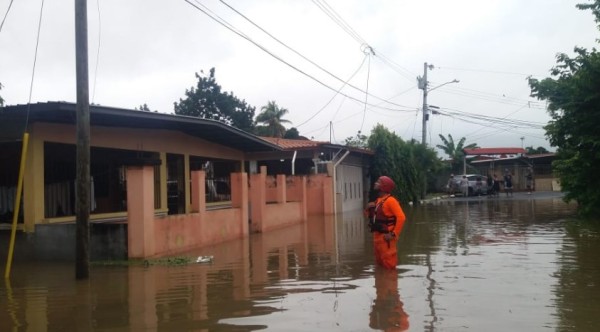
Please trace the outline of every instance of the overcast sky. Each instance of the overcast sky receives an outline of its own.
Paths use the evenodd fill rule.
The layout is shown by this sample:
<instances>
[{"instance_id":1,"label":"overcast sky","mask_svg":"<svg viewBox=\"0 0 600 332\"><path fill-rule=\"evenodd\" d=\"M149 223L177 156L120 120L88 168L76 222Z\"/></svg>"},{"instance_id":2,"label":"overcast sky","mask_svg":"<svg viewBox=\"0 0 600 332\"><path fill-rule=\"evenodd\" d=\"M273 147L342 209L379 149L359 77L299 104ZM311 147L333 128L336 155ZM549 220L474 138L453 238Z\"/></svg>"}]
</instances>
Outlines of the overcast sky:
<instances>
[{"instance_id":1,"label":"overcast sky","mask_svg":"<svg viewBox=\"0 0 600 332\"><path fill-rule=\"evenodd\" d=\"M571 54L574 46L593 47L600 36L590 12L577 10L574 4L586 1L550 0L314 0L228 0L224 2L216 0L88 0L90 102L107 106L133 109L145 103L154 111L173 113L173 103L184 96L185 91L196 84L195 73L215 67L217 83L259 110L271 100L290 111L287 117L304 137L339 143L360 132L368 134L376 124L381 123L404 139L421 140L423 91L418 89L416 77L424 75L424 62L434 65L428 72L429 104L439 107L440 115L432 115L428 124L428 144L440 144L439 134L453 136L457 142L462 136L482 147L542 146L552 151L541 128L549 120L544 103L529 97L528 74L538 78L548 77L558 51ZM31 102L76 101L75 76L74 1L44 1L40 38L31 96ZM8 105L28 103L42 0L13 2L0 33L0 94ZM11 0L0 0L0 12L4 18ZM460 82L441 85L456 79Z\"/></svg>"}]
</instances>

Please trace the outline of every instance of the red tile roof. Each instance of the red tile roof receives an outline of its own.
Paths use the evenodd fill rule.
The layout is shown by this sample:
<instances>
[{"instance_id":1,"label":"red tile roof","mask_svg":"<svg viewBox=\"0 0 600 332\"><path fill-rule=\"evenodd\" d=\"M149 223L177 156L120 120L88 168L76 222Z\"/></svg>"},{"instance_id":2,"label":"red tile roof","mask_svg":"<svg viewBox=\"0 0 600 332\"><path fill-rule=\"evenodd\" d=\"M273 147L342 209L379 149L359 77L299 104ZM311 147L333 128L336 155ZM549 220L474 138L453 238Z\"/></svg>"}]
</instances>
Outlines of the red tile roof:
<instances>
[{"instance_id":1,"label":"red tile roof","mask_svg":"<svg viewBox=\"0 0 600 332\"><path fill-rule=\"evenodd\" d=\"M505 147L503 148L479 148L467 149L463 149L466 155L498 155L519 154L525 154L526 150L522 148L515 148Z\"/></svg>"},{"instance_id":2,"label":"red tile roof","mask_svg":"<svg viewBox=\"0 0 600 332\"><path fill-rule=\"evenodd\" d=\"M353 152L364 154L372 155L374 154L371 150L367 149L347 146L331 143L323 141L317 141L298 139L286 139L282 138L266 137L260 136L260 138L272 144L278 145L281 148L285 150L307 150L316 149L321 147L328 148L343 148Z\"/></svg>"},{"instance_id":3,"label":"red tile roof","mask_svg":"<svg viewBox=\"0 0 600 332\"><path fill-rule=\"evenodd\" d=\"M289 139L270 137L261 137L260 138L270 143L275 144L284 149L309 149L316 148L321 145L325 144L329 144L329 142L324 142L308 140L296 139Z\"/></svg>"}]
</instances>

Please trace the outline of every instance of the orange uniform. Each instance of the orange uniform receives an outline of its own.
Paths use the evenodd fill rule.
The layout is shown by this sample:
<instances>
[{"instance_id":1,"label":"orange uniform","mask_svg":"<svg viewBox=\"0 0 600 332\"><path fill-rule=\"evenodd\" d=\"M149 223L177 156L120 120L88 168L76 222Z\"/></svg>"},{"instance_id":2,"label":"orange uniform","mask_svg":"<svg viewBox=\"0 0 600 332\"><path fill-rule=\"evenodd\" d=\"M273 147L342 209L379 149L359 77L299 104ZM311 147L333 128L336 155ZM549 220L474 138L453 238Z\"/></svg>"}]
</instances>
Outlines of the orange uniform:
<instances>
[{"instance_id":1,"label":"orange uniform","mask_svg":"<svg viewBox=\"0 0 600 332\"><path fill-rule=\"evenodd\" d=\"M370 320L369 327L382 331L405 331L409 329L409 316L404 310L398 289L398 275L396 271L381 269L375 269L375 279L376 297L373 302L369 316Z\"/></svg>"},{"instance_id":2,"label":"orange uniform","mask_svg":"<svg viewBox=\"0 0 600 332\"><path fill-rule=\"evenodd\" d=\"M397 199L389 194L385 194L378 198L375 203L375 209L370 214L373 236L374 248L376 263L388 269L395 269L398 262L397 253L397 240L400 235L404 225L406 217Z\"/></svg>"}]
</instances>

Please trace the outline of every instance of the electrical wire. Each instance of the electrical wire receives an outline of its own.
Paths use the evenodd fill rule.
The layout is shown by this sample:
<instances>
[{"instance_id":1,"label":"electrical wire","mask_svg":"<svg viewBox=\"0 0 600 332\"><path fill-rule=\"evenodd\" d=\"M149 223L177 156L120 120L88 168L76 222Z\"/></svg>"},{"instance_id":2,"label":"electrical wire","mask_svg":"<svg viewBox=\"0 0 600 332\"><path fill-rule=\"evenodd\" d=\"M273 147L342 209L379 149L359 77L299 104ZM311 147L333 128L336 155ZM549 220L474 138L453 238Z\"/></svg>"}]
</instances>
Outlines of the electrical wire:
<instances>
[{"instance_id":1,"label":"electrical wire","mask_svg":"<svg viewBox=\"0 0 600 332\"><path fill-rule=\"evenodd\" d=\"M11 0L9 4L3 19L0 25L0 33L2 30L2 28L7 18L9 12L12 6L14 0Z\"/></svg>"},{"instance_id":2,"label":"electrical wire","mask_svg":"<svg viewBox=\"0 0 600 332\"><path fill-rule=\"evenodd\" d=\"M520 73L515 72L499 71L495 70L477 69L462 68L450 67L444 67L436 66L437 69L445 69L459 71L475 72L488 73L496 74L509 75L522 76L526 77L533 76L545 76L543 75L536 75Z\"/></svg>"},{"instance_id":3,"label":"electrical wire","mask_svg":"<svg viewBox=\"0 0 600 332\"><path fill-rule=\"evenodd\" d=\"M95 99L96 86L97 80L97 76L98 68L100 60L101 38L101 19L100 6L99 4L100 0L97 0L98 23L98 45L96 57L96 61L94 73L93 88L91 103L93 104Z\"/></svg>"},{"instance_id":4,"label":"electrical wire","mask_svg":"<svg viewBox=\"0 0 600 332\"><path fill-rule=\"evenodd\" d=\"M220 17L212 12L210 9L194 0L198 5L192 3L193 0L183 0L215 21L234 33L250 42L263 51L294 70L311 79L324 87L333 91L337 91L334 88L324 83L313 76L303 71L297 67L287 62L250 38L242 32L237 29ZM408 109L403 110L369 104L369 106L395 111L412 111ZM362 103L362 101L354 97L340 92L340 94L350 99L358 101ZM405 107L407 106L397 105L401 107Z\"/></svg>"},{"instance_id":5,"label":"electrical wire","mask_svg":"<svg viewBox=\"0 0 600 332\"><path fill-rule=\"evenodd\" d=\"M320 8L328 17L361 45L369 45L364 38L363 38L324 0L313 0L312 2ZM394 62L390 59L378 51L374 52L373 48L369 46L373 52L373 55L380 59L383 63L387 65L403 77L412 82L417 75L413 73Z\"/></svg>"},{"instance_id":6,"label":"electrical wire","mask_svg":"<svg viewBox=\"0 0 600 332\"><path fill-rule=\"evenodd\" d=\"M337 24L341 28L354 39L360 44L368 44L340 15L330 6L325 2L325 0L313 0L312 2Z\"/></svg>"},{"instance_id":7,"label":"electrical wire","mask_svg":"<svg viewBox=\"0 0 600 332\"><path fill-rule=\"evenodd\" d=\"M243 18L255 27L267 35L281 45L303 59L316 67L329 75L335 79L357 90L362 93L368 93L360 88L353 85L349 83L349 79L345 81L305 56L288 45L273 35L235 8L223 0L219 0L221 3L237 14ZM394 103L388 100L381 98L377 96L371 95L374 98L398 107L406 107L406 106ZM368 47L371 51L373 50L369 47ZM361 47L364 47L364 43Z\"/></svg>"},{"instance_id":8,"label":"electrical wire","mask_svg":"<svg viewBox=\"0 0 600 332\"><path fill-rule=\"evenodd\" d=\"M365 55L360 65L357 69L343 85L337 90L329 101L309 118L300 124L295 127L298 128L306 123L311 120L328 106L346 85L346 82L350 81L358 72L362 67L368 55Z\"/></svg>"},{"instance_id":9,"label":"electrical wire","mask_svg":"<svg viewBox=\"0 0 600 332\"><path fill-rule=\"evenodd\" d=\"M368 99L369 80L370 76L370 53L366 53L368 54L369 62L367 72L366 89L364 107L363 116L360 128L358 132L361 133L362 131L366 115L366 114Z\"/></svg>"},{"instance_id":10,"label":"electrical wire","mask_svg":"<svg viewBox=\"0 0 600 332\"><path fill-rule=\"evenodd\" d=\"M26 114L26 118L23 133L27 132L28 123L29 119L32 93L36 67L38 50L40 37L43 14L44 0L42 0L41 5L38 26L34 56L34 60L33 65L31 78L29 96L28 101L28 105Z\"/></svg>"}]
</instances>

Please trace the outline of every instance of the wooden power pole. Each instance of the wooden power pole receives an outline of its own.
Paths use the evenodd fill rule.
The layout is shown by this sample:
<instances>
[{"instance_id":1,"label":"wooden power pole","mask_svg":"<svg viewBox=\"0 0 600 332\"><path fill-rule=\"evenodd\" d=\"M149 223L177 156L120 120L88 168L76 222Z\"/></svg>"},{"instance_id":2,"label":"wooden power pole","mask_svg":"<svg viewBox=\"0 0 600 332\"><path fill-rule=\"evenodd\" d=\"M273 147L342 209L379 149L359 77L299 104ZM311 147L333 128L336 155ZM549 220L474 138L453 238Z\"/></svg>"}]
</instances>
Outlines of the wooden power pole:
<instances>
[{"instance_id":1,"label":"wooden power pole","mask_svg":"<svg viewBox=\"0 0 600 332\"><path fill-rule=\"evenodd\" d=\"M90 233L89 226L90 204L90 122L89 89L87 22L87 0L75 0L76 68L76 89L77 93L76 116L77 121L76 130L76 232L76 279L89 279L89 247Z\"/></svg>"}]
</instances>

